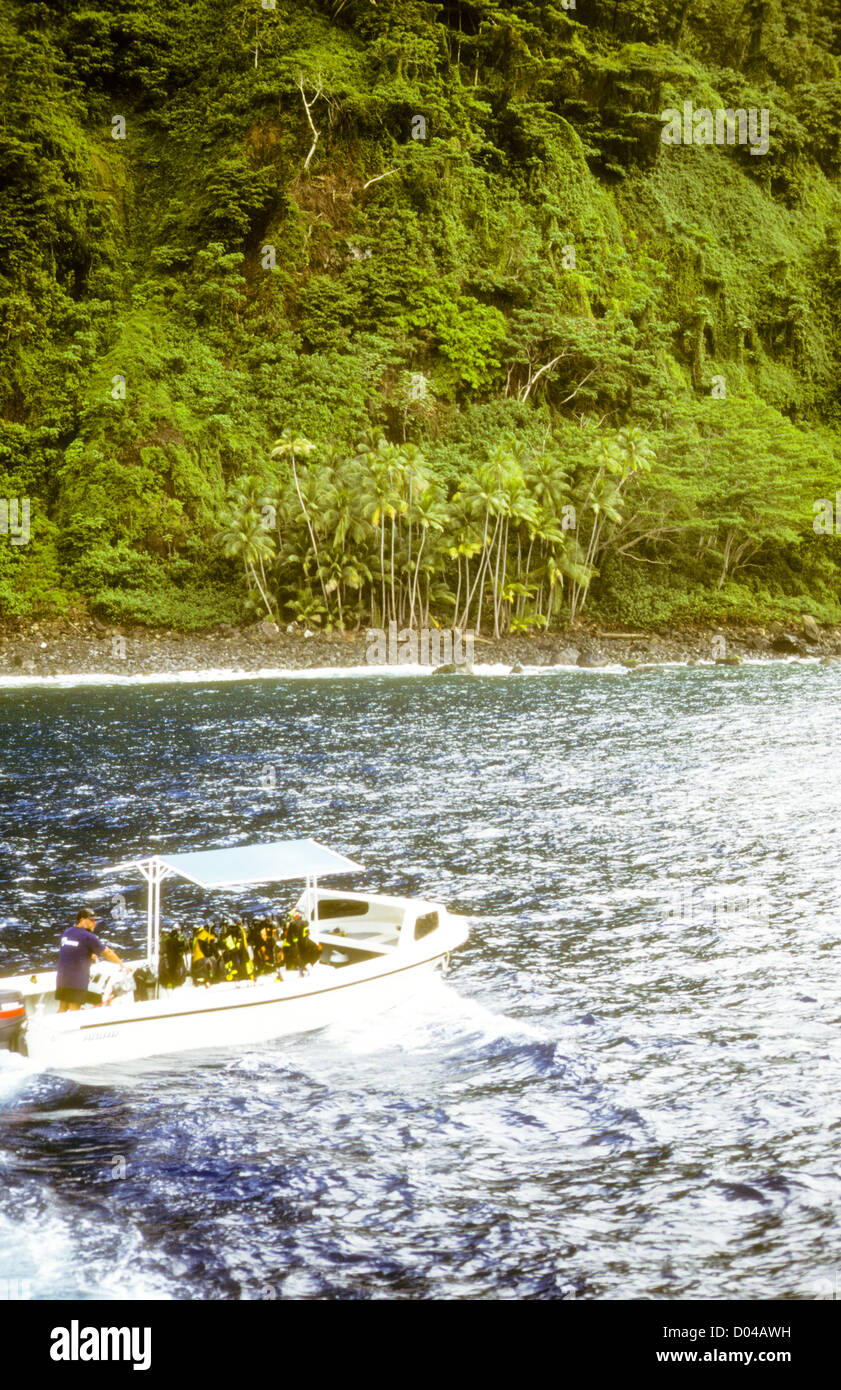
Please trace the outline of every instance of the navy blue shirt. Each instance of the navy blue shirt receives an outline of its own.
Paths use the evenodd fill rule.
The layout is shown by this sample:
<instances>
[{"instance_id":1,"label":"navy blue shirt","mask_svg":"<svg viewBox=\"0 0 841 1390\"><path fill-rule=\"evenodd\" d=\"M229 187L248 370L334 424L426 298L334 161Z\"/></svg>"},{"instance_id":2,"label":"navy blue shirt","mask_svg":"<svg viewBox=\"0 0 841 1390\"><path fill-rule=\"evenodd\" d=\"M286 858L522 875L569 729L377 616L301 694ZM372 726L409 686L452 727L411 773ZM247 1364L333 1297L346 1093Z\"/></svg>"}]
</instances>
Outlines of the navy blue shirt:
<instances>
[{"instance_id":1,"label":"navy blue shirt","mask_svg":"<svg viewBox=\"0 0 841 1390\"><path fill-rule=\"evenodd\" d=\"M61 939L57 973L56 987L86 991L88 987L90 970L93 955L102 956L106 945L94 934L78 925L67 929Z\"/></svg>"}]
</instances>

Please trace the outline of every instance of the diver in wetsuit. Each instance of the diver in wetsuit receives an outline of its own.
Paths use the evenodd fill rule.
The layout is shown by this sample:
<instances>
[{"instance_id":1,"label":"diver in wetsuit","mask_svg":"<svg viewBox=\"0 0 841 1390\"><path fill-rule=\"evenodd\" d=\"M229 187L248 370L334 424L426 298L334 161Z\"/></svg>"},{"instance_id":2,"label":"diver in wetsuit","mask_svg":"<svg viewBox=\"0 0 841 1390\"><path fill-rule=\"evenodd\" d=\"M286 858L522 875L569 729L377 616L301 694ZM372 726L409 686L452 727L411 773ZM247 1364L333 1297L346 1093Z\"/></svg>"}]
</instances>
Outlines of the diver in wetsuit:
<instances>
[{"instance_id":1,"label":"diver in wetsuit","mask_svg":"<svg viewBox=\"0 0 841 1390\"><path fill-rule=\"evenodd\" d=\"M283 944L284 962L286 969L297 970L301 976L318 960L321 953L321 947L313 941L309 934L309 925L295 908L287 914L284 926Z\"/></svg>"},{"instance_id":2,"label":"diver in wetsuit","mask_svg":"<svg viewBox=\"0 0 841 1390\"><path fill-rule=\"evenodd\" d=\"M260 919L253 922L247 938L252 951L255 974L263 974L269 973L275 968L276 946L276 930L272 922L268 919Z\"/></svg>"},{"instance_id":3,"label":"diver in wetsuit","mask_svg":"<svg viewBox=\"0 0 841 1390\"><path fill-rule=\"evenodd\" d=\"M215 936L207 927L202 927L195 933L192 943L191 976L195 984L203 984L206 988L217 979L219 974L218 959L218 948Z\"/></svg>"}]
</instances>

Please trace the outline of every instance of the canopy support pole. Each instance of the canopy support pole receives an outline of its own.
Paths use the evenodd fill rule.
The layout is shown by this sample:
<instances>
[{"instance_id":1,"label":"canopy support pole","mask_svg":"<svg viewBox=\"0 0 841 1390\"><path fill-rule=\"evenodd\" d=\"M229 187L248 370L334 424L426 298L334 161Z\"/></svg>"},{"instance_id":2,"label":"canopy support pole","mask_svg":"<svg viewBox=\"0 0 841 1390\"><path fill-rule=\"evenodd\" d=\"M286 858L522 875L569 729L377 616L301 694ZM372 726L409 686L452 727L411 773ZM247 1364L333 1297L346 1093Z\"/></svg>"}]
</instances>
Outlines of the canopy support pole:
<instances>
[{"instance_id":1,"label":"canopy support pole","mask_svg":"<svg viewBox=\"0 0 841 1390\"><path fill-rule=\"evenodd\" d=\"M156 855L153 860L154 907L153 934L153 967L157 976L160 957L160 887L163 876L162 867ZM156 985L156 998L158 994L158 989Z\"/></svg>"},{"instance_id":2,"label":"canopy support pole","mask_svg":"<svg viewBox=\"0 0 841 1390\"><path fill-rule=\"evenodd\" d=\"M147 920L146 943L146 961L151 962L152 956L153 934L153 880L152 863L147 864L141 861L136 865L147 882Z\"/></svg>"},{"instance_id":3,"label":"canopy support pole","mask_svg":"<svg viewBox=\"0 0 841 1390\"><path fill-rule=\"evenodd\" d=\"M146 945L146 960L157 976L161 953L161 884L167 878L178 877L206 889L235 887L262 882L279 882L302 877L300 861L302 854L310 864L318 863L323 874L354 872L364 867L330 851L313 840L295 840L262 846L251 846L174 857L174 862L166 863L157 855L141 860L132 860L99 870L100 874L111 874L131 870L137 870L147 882ZM305 898L309 921L318 920L318 878L311 868L306 874ZM217 864L216 877L203 874L202 865L213 860L220 855L225 861L225 877ZM246 872L233 873L228 861L236 853L250 858ZM267 861L267 854L291 856L297 864L293 872L289 872L289 864L272 864Z\"/></svg>"}]
</instances>

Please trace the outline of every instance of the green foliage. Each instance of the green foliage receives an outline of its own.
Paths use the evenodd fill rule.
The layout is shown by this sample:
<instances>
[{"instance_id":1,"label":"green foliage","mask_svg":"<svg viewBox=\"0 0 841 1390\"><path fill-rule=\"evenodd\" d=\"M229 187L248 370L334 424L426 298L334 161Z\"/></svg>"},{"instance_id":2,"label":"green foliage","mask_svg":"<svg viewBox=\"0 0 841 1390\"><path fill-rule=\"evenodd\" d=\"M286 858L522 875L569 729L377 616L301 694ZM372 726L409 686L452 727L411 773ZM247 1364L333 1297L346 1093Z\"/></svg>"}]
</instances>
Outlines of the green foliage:
<instances>
[{"instance_id":1,"label":"green foliage","mask_svg":"<svg viewBox=\"0 0 841 1390\"><path fill-rule=\"evenodd\" d=\"M498 309L480 303L472 297L458 294L456 287L425 286L422 301L407 314L408 326L429 339L451 366L451 376L456 384L464 384L478 394L487 391L499 376L503 343L507 334L506 319Z\"/></svg>"},{"instance_id":2,"label":"green foliage","mask_svg":"<svg viewBox=\"0 0 841 1390\"><path fill-rule=\"evenodd\" d=\"M171 579L164 574L149 577L153 588L102 588L97 591L94 609L105 620L116 623L135 623L153 628L166 628L184 631L203 631L221 622L235 623L244 616L241 603L228 587L220 584L214 585L193 575L186 585L182 576Z\"/></svg>"},{"instance_id":3,"label":"green foliage","mask_svg":"<svg viewBox=\"0 0 841 1390\"><path fill-rule=\"evenodd\" d=\"M527 631L589 608L647 624L685 616L784 613L789 602L835 612L839 541L811 530L814 499L835 496L839 455L841 240L841 23L835 3L725 5L724 0L594 0L588 7L490 0L279 0L273 11L247 0L106 0L100 5L9 0L0 30L0 497L31 496L34 534L25 548L0 535L0 615L56 611L79 600L118 620L195 627L224 615L273 612L324 626L423 614ZM770 108L772 148L760 159L741 148L664 147L660 112L687 99L696 105ZM277 436L309 438L316 450L296 457L271 451ZM280 529L265 529L254 478L280 517ZM126 140L112 139L113 116L126 119Z\"/></svg>"}]
</instances>

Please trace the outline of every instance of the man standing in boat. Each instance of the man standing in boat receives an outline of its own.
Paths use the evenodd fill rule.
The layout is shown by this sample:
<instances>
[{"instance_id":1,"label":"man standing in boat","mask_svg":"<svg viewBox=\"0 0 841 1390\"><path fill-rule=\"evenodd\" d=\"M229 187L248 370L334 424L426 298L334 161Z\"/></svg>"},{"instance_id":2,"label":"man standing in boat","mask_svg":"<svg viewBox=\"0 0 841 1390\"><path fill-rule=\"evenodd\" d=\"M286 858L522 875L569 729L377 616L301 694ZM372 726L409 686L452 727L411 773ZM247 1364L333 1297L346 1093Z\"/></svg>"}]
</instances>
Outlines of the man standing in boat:
<instances>
[{"instance_id":1,"label":"man standing in boat","mask_svg":"<svg viewBox=\"0 0 841 1390\"><path fill-rule=\"evenodd\" d=\"M101 996L90 994L88 989L91 963L101 956L123 968L127 968L117 955L95 935L94 930L98 920L90 909L85 908L78 913L76 926L68 929L61 939L56 981L56 998L59 1002L59 1013L78 1010L84 1002L101 1003Z\"/></svg>"}]
</instances>

